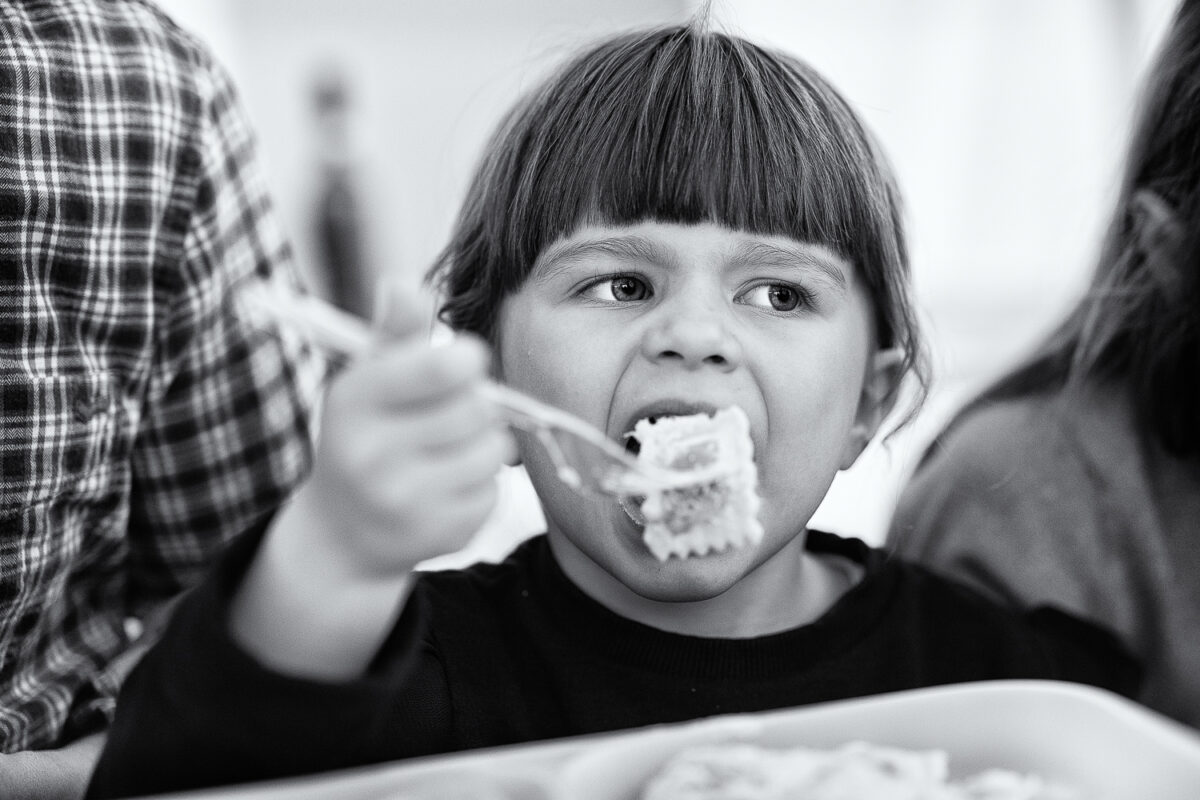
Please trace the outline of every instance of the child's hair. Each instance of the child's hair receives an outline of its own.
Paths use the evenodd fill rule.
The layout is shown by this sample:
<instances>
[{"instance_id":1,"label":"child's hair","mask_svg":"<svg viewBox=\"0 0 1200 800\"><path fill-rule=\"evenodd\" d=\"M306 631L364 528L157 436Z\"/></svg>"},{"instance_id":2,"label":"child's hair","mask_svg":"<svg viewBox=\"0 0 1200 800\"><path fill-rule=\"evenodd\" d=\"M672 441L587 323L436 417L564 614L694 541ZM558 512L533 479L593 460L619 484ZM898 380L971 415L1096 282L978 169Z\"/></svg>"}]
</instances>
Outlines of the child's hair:
<instances>
[{"instance_id":1,"label":"child's hair","mask_svg":"<svg viewBox=\"0 0 1200 800\"><path fill-rule=\"evenodd\" d=\"M715 222L732 228L825 244L858 268L872 299L880 347L900 347L904 354L903 371L918 376L916 410L928 384L925 360L908 288L909 269L900 198L890 168L870 134L837 91L809 66L794 58L709 29L703 13L689 24L615 36L574 57L513 109L496 132L473 179L451 239L428 274L444 298L439 317L455 329L473 332L493 341L499 301L522 285L542 249L586 223L631 224L646 220L686 223Z\"/></svg>"},{"instance_id":2,"label":"child's hair","mask_svg":"<svg viewBox=\"0 0 1200 800\"><path fill-rule=\"evenodd\" d=\"M1200 255L1200 1L1183 0L1145 82L1116 205L1088 291L1063 322L1023 364L1005 376L967 407L1027 394L1065 389L1090 380L1122 382L1129 390L1141 430L1173 454L1200 454Z\"/></svg>"}]
</instances>

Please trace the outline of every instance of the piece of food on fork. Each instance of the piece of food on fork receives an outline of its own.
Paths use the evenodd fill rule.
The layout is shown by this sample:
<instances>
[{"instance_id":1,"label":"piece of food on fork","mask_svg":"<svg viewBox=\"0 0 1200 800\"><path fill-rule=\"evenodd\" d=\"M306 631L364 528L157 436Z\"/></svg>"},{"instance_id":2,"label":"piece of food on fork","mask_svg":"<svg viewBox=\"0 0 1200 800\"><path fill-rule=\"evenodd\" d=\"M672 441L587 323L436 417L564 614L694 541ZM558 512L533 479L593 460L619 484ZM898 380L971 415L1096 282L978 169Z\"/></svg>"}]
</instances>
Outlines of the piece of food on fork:
<instances>
[{"instance_id":1,"label":"piece of food on fork","mask_svg":"<svg viewBox=\"0 0 1200 800\"><path fill-rule=\"evenodd\" d=\"M643 542L661 562L674 555L680 559L759 543L764 532L757 516L761 501L757 492L757 475L748 418L743 410L733 405L711 414L701 413L639 420L630 435L639 444L638 461L668 470L679 477L679 485L672 487L648 487L641 493L636 486L625 487L632 496L622 504L634 520L644 525Z\"/></svg>"}]
</instances>

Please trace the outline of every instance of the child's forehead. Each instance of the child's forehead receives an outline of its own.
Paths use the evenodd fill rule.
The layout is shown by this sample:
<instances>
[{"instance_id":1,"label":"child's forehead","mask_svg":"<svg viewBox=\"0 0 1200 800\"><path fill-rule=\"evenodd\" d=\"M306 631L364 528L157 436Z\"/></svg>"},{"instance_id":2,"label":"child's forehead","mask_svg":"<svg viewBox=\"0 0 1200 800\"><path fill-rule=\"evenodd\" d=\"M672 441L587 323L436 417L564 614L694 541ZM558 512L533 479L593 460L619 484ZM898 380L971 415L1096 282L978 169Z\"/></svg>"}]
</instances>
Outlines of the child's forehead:
<instances>
[{"instance_id":1,"label":"child's forehead","mask_svg":"<svg viewBox=\"0 0 1200 800\"><path fill-rule=\"evenodd\" d=\"M683 223L648 220L632 224L587 223L566 235L558 237L540 252L533 266L533 276L546 276L584 262L605 259L625 262L653 264L681 268L697 258L732 266L766 266L782 268L800 268L825 273L831 280L844 285L854 272L849 260L824 243L799 240L787 235L759 233L712 222Z\"/></svg>"}]
</instances>

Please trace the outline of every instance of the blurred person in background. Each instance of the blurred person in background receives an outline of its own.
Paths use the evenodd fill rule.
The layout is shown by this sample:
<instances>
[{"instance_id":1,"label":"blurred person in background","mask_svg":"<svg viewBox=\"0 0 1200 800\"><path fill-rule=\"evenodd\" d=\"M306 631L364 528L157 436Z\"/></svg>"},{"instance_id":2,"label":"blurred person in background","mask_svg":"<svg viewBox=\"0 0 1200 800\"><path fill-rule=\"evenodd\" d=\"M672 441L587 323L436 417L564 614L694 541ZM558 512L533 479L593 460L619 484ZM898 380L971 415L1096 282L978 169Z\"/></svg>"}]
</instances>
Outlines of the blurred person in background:
<instances>
[{"instance_id":1,"label":"blurred person in background","mask_svg":"<svg viewBox=\"0 0 1200 800\"><path fill-rule=\"evenodd\" d=\"M332 302L344 310L362 317L370 317L372 303L362 243L363 233L353 172L351 133L350 99L345 80L338 70L331 68L318 79L314 91L314 102L321 167L314 221L321 268L328 285Z\"/></svg>"},{"instance_id":2,"label":"blurred person in background","mask_svg":"<svg viewBox=\"0 0 1200 800\"><path fill-rule=\"evenodd\" d=\"M250 279L294 287L289 253L257 174L253 140L228 79L203 47L147 1L31 0L0 5L0 457L0 751L0 797L79 797L92 767L124 676L172 599L197 580L226 540L272 511L309 469L311 457L308 411L326 370L302 342L251 329L228 311L231 290Z\"/></svg>"},{"instance_id":3,"label":"blurred person in background","mask_svg":"<svg viewBox=\"0 0 1200 800\"><path fill-rule=\"evenodd\" d=\"M960 578L998 599L1020 607L1057 607L1113 631L1140 662L1146 674L1141 699L1148 706L1194 726L1200 726L1200 72L1200 1L1186 0L1178 8L1144 86L1120 191L1089 290L1056 330L1021 364L961 410L927 451L899 501L889 539L897 552Z\"/></svg>"}]
</instances>

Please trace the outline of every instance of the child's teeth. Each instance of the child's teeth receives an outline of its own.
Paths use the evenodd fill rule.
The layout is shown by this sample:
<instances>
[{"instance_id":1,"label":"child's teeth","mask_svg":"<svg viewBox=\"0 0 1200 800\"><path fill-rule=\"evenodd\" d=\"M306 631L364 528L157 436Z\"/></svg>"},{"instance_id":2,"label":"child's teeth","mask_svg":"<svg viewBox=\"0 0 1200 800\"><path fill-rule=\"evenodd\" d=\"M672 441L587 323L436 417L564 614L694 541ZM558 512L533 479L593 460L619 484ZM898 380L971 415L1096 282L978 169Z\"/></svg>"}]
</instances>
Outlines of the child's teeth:
<instances>
[{"instance_id":1,"label":"child's teeth","mask_svg":"<svg viewBox=\"0 0 1200 800\"><path fill-rule=\"evenodd\" d=\"M645 498L638 496L631 496L623 495L619 498L619 502L626 514L638 525L646 525L646 518L643 512L642 506Z\"/></svg>"}]
</instances>

